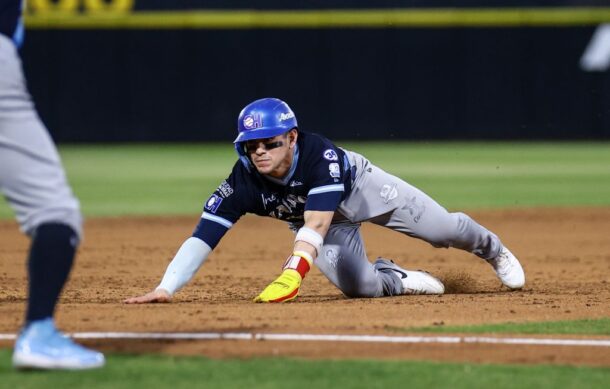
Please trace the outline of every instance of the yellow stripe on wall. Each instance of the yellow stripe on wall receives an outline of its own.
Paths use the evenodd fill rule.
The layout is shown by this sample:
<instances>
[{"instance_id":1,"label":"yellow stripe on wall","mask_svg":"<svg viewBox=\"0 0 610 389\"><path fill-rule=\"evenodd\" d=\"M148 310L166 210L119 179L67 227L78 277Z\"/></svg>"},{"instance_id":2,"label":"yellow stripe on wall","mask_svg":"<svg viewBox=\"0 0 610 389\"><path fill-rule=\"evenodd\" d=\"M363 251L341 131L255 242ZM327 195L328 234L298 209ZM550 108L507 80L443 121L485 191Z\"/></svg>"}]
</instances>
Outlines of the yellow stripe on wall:
<instances>
[{"instance_id":1,"label":"yellow stripe on wall","mask_svg":"<svg viewBox=\"0 0 610 389\"><path fill-rule=\"evenodd\" d=\"M41 14L26 14L25 19L26 27L30 29L274 29L364 28L457 27L560 27L597 25L603 23L610 23L610 7L578 7L570 8L538 8L424 9L319 10L281 10L276 11L244 10L136 11L129 13L111 11L96 13L64 13L58 11Z\"/></svg>"}]
</instances>

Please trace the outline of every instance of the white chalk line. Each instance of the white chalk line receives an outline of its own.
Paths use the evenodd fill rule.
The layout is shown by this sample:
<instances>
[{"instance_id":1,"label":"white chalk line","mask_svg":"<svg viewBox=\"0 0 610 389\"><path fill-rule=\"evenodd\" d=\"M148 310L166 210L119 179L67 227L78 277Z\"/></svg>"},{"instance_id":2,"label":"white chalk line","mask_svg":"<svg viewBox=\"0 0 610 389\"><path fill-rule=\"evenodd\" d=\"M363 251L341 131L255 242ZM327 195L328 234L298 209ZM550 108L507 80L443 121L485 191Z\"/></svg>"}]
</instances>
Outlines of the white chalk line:
<instances>
[{"instance_id":1,"label":"white chalk line","mask_svg":"<svg viewBox=\"0 0 610 389\"><path fill-rule=\"evenodd\" d=\"M349 342L409 344L427 343L432 344L457 344L461 343L472 344L498 344L521 345L568 346L610 347L610 339L568 339L546 338L521 338L499 337L457 336L396 336L362 335L302 334L245 333L219 333L215 332L191 333L149 333L127 332L81 332L68 334L71 338L78 339L99 340L103 339L166 340L235 340L258 341L306 341L329 342ZM16 340L16 334L0 334L0 340Z\"/></svg>"}]
</instances>

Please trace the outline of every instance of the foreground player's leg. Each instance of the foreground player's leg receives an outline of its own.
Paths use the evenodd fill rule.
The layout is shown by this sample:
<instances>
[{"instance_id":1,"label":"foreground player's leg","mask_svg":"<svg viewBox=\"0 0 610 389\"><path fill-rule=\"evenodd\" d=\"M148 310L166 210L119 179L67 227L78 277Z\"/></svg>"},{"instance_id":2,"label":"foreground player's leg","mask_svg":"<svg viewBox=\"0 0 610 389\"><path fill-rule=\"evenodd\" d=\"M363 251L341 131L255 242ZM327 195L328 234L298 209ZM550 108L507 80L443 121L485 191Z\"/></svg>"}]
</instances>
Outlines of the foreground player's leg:
<instances>
[{"instance_id":1,"label":"foreground player's leg","mask_svg":"<svg viewBox=\"0 0 610 389\"><path fill-rule=\"evenodd\" d=\"M78 235L68 226L56 223L47 223L38 227L33 235L28 262L29 286L29 298L26 316L26 323L44 319L53 316L55 305L61 291L69 275L78 242Z\"/></svg>"},{"instance_id":2,"label":"foreground player's leg","mask_svg":"<svg viewBox=\"0 0 610 389\"><path fill-rule=\"evenodd\" d=\"M104 364L103 355L77 345L57 331L52 319L57 300L71 268L82 225L82 219L77 201L68 185L55 146L32 106L25 87L18 58L14 51L0 53L7 62L5 72L0 72L0 188L15 212L22 231L32 237L32 242L28 265L30 283L26 322L17 340L13 356L14 365L19 368L43 368L78 369L98 367ZM12 47L4 44L0 50Z\"/></svg>"},{"instance_id":3,"label":"foreground player's leg","mask_svg":"<svg viewBox=\"0 0 610 389\"><path fill-rule=\"evenodd\" d=\"M62 334L56 329L52 318L57 300L70 271L78 241L78 237L72 228L63 224L49 223L37 228L32 241L28 266L30 280L29 285L29 295L25 326L17 339L13 356L13 365L18 368L67 369L84 369L104 366L104 356L100 353L85 348L73 342Z\"/></svg>"}]
</instances>

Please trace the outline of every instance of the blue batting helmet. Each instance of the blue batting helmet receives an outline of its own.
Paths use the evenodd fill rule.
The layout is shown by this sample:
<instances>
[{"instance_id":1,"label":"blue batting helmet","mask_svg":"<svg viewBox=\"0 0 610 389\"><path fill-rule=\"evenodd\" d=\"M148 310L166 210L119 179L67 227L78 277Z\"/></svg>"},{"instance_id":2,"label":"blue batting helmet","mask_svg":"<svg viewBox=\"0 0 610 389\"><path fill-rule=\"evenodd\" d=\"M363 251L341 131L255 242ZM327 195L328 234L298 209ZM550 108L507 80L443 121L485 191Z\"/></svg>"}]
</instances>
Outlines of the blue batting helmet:
<instances>
[{"instance_id":1,"label":"blue batting helmet","mask_svg":"<svg viewBox=\"0 0 610 389\"><path fill-rule=\"evenodd\" d=\"M247 140L270 138L285 133L294 128L298 127L297 121L294 113L288 105L282 100L275 98L264 98L255 101L247 105L240 113L238 119L238 135L234 142L236 150L240 157L247 158L243 145Z\"/></svg>"},{"instance_id":2,"label":"blue batting helmet","mask_svg":"<svg viewBox=\"0 0 610 389\"><path fill-rule=\"evenodd\" d=\"M297 127L297 121L293 112L285 102L276 98L264 98L255 101L247 105L240 113L238 119L238 136L233 143L240 143L248 140L270 138L285 133L293 128Z\"/></svg>"}]
</instances>

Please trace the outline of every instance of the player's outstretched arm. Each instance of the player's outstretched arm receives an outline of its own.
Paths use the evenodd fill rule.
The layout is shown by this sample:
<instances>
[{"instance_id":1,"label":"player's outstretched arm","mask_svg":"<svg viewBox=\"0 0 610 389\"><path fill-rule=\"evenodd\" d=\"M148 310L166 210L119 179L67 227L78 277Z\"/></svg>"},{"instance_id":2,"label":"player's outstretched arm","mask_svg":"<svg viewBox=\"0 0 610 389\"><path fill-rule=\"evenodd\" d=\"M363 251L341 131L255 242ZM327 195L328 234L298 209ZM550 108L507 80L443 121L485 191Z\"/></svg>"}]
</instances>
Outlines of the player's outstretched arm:
<instances>
[{"instance_id":1,"label":"player's outstretched arm","mask_svg":"<svg viewBox=\"0 0 610 389\"><path fill-rule=\"evenodd\" d=\"M162 289L157 289L153 291L141 296L129 298L124 300L124 303L129 304L134 304L155 303L167 303L171 301L172 296L166 290Z\"/></svg>"},{"instance_id":2,"label":"player's outstretched arm","mask_svg":"<svg viewBox=\"0 0 610 389\"><path fill-rule=\"evenodd\" d=\"M155 290L142 296L130 298L123 301L128 304L143 303L170 302L173 295L190 281L207 258L209 254L212 250L209 245L200 239L195 237L189 237L182 245L169 265L161 282Z\"/></svg>"},{"instance_id":3,"label":"player's outstretched arm","mask_svg":"<svg viewBox=\"0 0 610 389\"><path fill-rule=\"evenodd\" d=\"M293 300L297 297L301 283L307 273L310 269L321 248L325 236L332 221L334 212L330 211L306 211L304 215L305 225L299 231L296 236L293 254L288 258L283 267L283 271L281 275L263 290L253 301L259 303L270 302L283 302Z\"/></svg>"}]
</instances>

